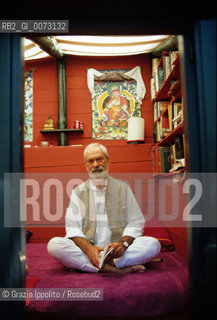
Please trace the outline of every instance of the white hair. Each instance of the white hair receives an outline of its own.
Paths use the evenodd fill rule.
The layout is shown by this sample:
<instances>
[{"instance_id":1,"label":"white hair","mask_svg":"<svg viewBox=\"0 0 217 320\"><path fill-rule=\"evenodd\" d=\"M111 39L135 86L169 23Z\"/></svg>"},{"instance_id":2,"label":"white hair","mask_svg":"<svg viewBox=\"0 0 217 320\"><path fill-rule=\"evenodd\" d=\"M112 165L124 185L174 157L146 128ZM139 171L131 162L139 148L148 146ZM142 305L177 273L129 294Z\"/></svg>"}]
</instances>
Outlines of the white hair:
<instances>
[{"instance_id":1,"label":"white hair","mask_svg":"<svg viewBox=\"0 0 217 320\"><path fill-rule=\"evenodd\" d=\"M109 159L107 148L103 145L99 143L93 143L89 144L85 149L84 152L84 162L85 160L87 151L90 149L95 148L101 148L101 149L108 160L108 157Z\"/></svg>"}]
</instances>

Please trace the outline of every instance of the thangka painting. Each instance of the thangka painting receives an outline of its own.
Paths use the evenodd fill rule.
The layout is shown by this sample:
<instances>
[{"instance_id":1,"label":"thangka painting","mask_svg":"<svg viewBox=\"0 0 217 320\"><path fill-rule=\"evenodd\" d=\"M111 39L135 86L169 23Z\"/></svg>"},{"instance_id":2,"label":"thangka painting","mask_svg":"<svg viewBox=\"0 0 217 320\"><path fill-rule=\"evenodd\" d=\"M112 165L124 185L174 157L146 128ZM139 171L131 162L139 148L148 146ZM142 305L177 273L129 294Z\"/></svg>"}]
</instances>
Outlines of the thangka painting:
<instances>
[{"instance_id":1,"label":"thangka painting","mask_svg":"<svg viewBox=\"0 0 217 320\"><path fill-rule=\"evenodd\" d=\"M117 76L108 78L113 79L117 79L122 81L103 81L101 80L109 77L94 77L94 87L92 91L93 92L91 101L92 111L92 138L98 140L127 140L128 120L131 117L141 117L141 99L138 99L138 81L129 76L118 77ZM122 75L123 75L126 70L115 72ZM112 73L114 76L114 71L109 70L105 73Z\"/></svg>"},{"instance_id":2,"label":"thangka painting","mask_svg":"<svg viewBox=\"0 0 217 320\"><path fill-rule=\"evenodd\" d=\"M24 141L27 142L32 142L33 140L33 78L31 70L30 72L25 73L24 90Z\"/></svg>"}]
</instances>

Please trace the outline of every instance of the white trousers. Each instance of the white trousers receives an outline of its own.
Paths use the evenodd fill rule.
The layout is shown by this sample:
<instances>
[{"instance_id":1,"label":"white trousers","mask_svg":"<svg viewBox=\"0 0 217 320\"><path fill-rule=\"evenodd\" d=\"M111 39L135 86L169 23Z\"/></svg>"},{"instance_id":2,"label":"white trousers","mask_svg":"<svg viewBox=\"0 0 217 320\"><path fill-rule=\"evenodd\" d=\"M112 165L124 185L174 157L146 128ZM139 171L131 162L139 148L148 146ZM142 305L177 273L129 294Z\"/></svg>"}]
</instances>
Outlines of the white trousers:
<instances>
[{"instance_id":1,"label":"white trousers","mask_svg":"<svg viewBox=\"0 0 217 320\"><path fill-rule=\"evenodd\" d=\"M69 268L77 269L88 272L98 272L98 269L92 265L87 256L72 240L64 237L55 237L50 240L47 245L48 253L52 256L60 261L64 265ZM135 239L133 243L129 246L122 257L114 260L115 266L120 269L128 266L145 264L150 261L158 255L160 251L161 246L158 240L152 237L146 236L142 236Z\"/></svg>"}]
</instances>

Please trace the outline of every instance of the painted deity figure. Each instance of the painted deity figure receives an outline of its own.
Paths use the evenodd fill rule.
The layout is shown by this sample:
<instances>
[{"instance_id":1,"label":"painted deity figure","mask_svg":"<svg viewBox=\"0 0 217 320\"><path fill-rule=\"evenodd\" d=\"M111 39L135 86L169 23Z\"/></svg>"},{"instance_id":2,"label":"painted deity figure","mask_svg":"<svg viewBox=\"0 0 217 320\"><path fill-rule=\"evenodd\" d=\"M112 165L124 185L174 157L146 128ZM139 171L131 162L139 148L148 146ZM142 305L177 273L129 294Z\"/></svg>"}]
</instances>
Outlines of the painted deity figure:
<instances>
[{"instance_id":1,"label":"painted deity figure","mask_svg":"<svg viewBox=\"0 0 217 320\"><path fill-rule=\"evenodd\" d=\"M115 86L113 86L112 89L112 97L107 103L103 112L102 121L102 126L114 126L112 125L119 126L126 126L126 121L130 116L130 109L128 104L128 100L125 97L121 96L119 89Z\"/></svg>"}]
</instances>

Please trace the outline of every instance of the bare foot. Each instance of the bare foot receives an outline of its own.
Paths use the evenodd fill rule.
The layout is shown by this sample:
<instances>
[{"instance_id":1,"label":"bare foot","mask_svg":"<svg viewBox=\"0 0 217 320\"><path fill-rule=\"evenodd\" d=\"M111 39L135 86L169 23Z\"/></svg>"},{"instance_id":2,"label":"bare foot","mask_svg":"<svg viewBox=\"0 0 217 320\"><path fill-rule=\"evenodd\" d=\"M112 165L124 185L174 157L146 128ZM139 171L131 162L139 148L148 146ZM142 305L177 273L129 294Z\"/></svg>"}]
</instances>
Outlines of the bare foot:
<instances>
[{"instance_id":1,"label":"bare foot","mask_svg":"<svg viewBox=\"0 0 217 320\"><path fill-rule=\"evenodd\" d=\"M102 270L101 268L101 272L108 273L118 273L120 274L129 273L144 272L145 270L145 266L141 265L139 265L131 266L120 269L119 269L114 266L107 264L105 264L103 268Z\"/></svg>"}]
</instances>

